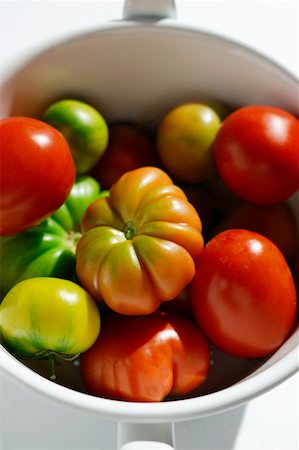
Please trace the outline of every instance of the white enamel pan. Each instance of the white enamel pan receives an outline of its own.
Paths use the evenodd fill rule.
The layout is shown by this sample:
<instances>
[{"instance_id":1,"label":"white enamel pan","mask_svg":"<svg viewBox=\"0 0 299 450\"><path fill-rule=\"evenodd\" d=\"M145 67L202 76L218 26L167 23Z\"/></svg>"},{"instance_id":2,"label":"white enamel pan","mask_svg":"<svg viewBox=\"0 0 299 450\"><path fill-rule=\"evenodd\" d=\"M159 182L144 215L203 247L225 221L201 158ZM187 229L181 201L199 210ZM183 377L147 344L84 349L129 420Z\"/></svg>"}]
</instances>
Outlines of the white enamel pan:
<instances>
[{"instance_id":1,"label":"white enamel pan","mask_svg":"<svg viewBox=\"0 0 299 450\"><path fill-rule=\"evenodd\" d=\"M275 63L254 51L230 40L189 27L181 26L175 19L175 6L172 0L143 1L139 0L126 0L124 7L124 19L87 34L73 36L62 42L50 42L46 48L35 48L28 54L17 55L1 68L1 93L0 116L21 115L38 116L51 101L71 96L93 102L109 120L134 120L157 123L164 113L177 103L197 99L210 100L236 107L251 104L266 104L280 106L299 116L298 103L298 81ZM142 450L167 449L174 448L172 426L175 421L186 421L221 412L243 404L278 385L296 372L299 368L298 327L281 348L269 358L249 361L231 357L215 352L210 378L192 397L158 403L134 403L97 398L84 392L77 369L68 363L59 369L59 383L54 383L43 376L44 367L22 364L0 345L0 376L32 391L32 395L40 395L44 401L67 405L69 408L119 422L118 448L124 450L135 449ZM299 193L290 200L299 223ZM219 370L223 373L219 382Z\"/></svg>"}]
</instances>

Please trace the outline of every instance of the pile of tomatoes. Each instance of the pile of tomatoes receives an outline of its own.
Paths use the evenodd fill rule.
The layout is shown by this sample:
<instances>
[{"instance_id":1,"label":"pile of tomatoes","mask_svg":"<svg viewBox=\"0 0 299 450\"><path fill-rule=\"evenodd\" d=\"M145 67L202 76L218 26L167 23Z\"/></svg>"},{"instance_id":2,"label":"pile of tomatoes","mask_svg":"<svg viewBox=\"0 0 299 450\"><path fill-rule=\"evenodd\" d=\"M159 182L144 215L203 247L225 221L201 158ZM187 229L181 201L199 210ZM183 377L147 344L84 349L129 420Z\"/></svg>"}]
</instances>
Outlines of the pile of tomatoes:
<instances>
[{"instance_id":1,"label":"pile of tomatoes","mask_svg":"<svg viewBox=\"0 0 299 450\"><path fill-rule=\"evenodd\" d=\"M181 397L199 387L209 376L211 346L240 358L259 358L274 353L290 335L296 320L298 275L297 234L296 221L287 200L299 190L299 120L293 115L277 107L253 105L229 111L225 107L209 102L181 104L166 112L153 128L125 122L108 124L95 106L68 98L51 104L39 119L27 117L10 117L0 121L1 196L0 201L0 291L0 335L2 344L17 357L49 359L51 368L50 378L55 379L55 363L58 358L69 360L79 358L83 383L91 394L119 400L157 402L171 396Z\"/></svg>"}]
</instances>

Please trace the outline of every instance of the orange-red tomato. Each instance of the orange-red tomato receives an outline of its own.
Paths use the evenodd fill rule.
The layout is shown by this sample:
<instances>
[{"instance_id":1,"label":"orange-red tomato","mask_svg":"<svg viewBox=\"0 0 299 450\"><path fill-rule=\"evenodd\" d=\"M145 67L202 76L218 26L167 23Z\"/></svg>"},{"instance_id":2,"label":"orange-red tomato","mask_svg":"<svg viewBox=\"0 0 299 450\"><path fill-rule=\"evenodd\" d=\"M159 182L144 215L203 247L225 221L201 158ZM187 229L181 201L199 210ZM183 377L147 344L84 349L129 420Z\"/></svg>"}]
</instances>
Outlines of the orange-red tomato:
<instances>
[{"instance_id":1,"label":"orange-red tomato","mask_svg":"<svg viewBox=\"0 0 299 450\"><path fill-rule=\"evenodd\" d=\"M133 317L126 317L113 314L104 317L100 336L94 345L81 356L81 372L84 383L89 391L94 395L129 401L145 402L159 402L169 395L174 396L181 396L191 391L203 383L207 379L210 362L210 354L208 344L196 326L186 319L176 315L156 312L149 316Z\"/></svg>"},{"instance_id":2,"label":"orange-red tomato","mask_svg":"<svg viewBox=\"0 0 299 450\"><path fill-rule=\"evenodd\" d=\"M122 314L130 315L149 314L156 310L162 302L171 300L177 296L193 278L195 271L194 261L202 251L203 243L201 221L195 209L188 201L182 190L174 184L166 173L156 167L144 167L126 173L112 186L109 197L96 200L87 209L81 223L83 235L77 244L76 262L77 275L81 283L95 299L104 300L111 309Z\"/></svg>"},{"instance_id":3,"label":"orange-red tomato","mask_svg":"<svg viewBox=\"0 0 299 450\"><path fill-rule=\"evenodd\" d=\"M273 242L281 251L286 259L289 261L293 258L296 250L297 236L297 230L295 218L291 210L286 204L282 203L271 205L257 205L248 203L244 203L233 211L221 225L219 226L218 231L222 231L233 228L242 228L257 232L265 236Z\"/></svg>"},{"instance_id":4,"label":"orange-red tomato","mask_svg":"<svg viewBox=\"0 0 299 450\"><path fill-rule=\"evenodd\" d=\"M216 347L235 356L253 358L261 357L269 354L276 350L284 341L288 337L294 322L296 310L296 293L294 281L289 268L281 252L269 239L255 232L239 229L234 229L219 233L207 243L199 258L196 273L191 283L190 294L192 308L196 319L204 333Z\"/></svg>"}]
</instances>

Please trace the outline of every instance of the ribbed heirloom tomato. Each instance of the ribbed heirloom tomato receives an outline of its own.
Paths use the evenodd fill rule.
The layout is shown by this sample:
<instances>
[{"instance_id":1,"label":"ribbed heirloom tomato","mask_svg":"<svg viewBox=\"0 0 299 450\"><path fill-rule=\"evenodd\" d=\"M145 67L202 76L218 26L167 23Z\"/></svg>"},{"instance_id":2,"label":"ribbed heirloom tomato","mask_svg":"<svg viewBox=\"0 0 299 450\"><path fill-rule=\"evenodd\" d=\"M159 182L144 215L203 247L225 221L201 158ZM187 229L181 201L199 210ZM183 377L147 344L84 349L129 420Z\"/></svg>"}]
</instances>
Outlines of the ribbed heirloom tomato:
<instances>
[{"instance_id":1,"label":"ribbed heirloom tomato","mask_svg":"<svg viewBox=\"0 0 299 450\"><path fill-rule=\"evenodd\" d=\"M296 310L296 294L295 285L289 268L281 252L269 239L257 233L241 229L231 229L218 234L207 243L199 258L195 275L191 283L190 291L191 303L195 317L204 333L213 344L225 352L241 357L255 358L267 355L276 350L284 341L288 337L294 322Z\"/></svg>"},{"instance_id":2,"label":"ribbed heirloom tomato","mask_svg":"<svg viewBox=\"0 0 299 450\"><path fill-rule=\"evenodd\" d=\"M19 233L35 225L50 216L62 205L69 193L75 180L75 165L68 144L61 133L49 125L33 118L21 117L11 117L0 121L0 165L1 169L0 186L0 235L10 235Z\"/></svg>"},{"instance_id":3,"label":"ribbed heirloom tomato","mask_svg":"<svg viewBox=\"0 0 299 450\"><path fill-rule=\"evenodd\" d=\"M113 314L109 314L104 318L100 336L94 345L81 356L81 371L84 383L90 392L99 396L130 401L138 401L157 402L163 400L167 395L180 396L192 391L204 382L208 375L210 363L210 352L207 342L198 329L191 321L174 314L157 312L148 316L136 317L126 317Z\"/></svg>"},{"instance_id":4,"label":"ribbed heirloom tomato","mask_svg":"<svg viewBox=\"0 0 299 450\"><path fill-rule=\"evenodd\" d=\"M104 300L110 308L117 312L128 315L149 314L158 308L161 302L170 300L177 296L192 279L195 272L194 261L202 251L203 243L201 221L195 209L188 201L182 190L174 184L166 173L155 167L144 167L126 173L112 186L109 197L97 200L88 207L81 223L83 235L77 244L76 261L77 275L81 283L95 299Z\"/></svg>"}]
</instances>

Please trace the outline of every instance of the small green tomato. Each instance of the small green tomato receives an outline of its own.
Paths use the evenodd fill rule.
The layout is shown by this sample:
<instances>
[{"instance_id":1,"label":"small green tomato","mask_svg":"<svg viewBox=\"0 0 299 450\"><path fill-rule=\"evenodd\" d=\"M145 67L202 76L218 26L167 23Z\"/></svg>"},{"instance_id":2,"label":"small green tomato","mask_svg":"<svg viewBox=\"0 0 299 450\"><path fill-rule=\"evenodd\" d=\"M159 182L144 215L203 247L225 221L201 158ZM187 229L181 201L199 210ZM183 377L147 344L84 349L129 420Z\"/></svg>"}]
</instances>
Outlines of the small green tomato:
<instances>
[{"instance_id":1,"label":"small green tomato","mask_svg":"<svg viewBox=\"0 0 299 450\"><path fill-rule=\"evenodd\" d=\"M77 174L87 173L98 161L105 151L108 143L108 127L104 118L95 108L88 104L77 100L69 99L65 99L54 103L46 110L43 116L43 120L57 129L62 133L69 144L76 168Z\"/></svg>"},{"instance_id":2,"label":"small green tomato","mask_svg":"<svg viewBox=\"0 0 299 450\"><path fill-rule=\"evenodd\" d=\"M208 180L212 178L216 175L216 170L213 149L213 144L218 131L221 125L221 120L216 111L206 104L196 103L188 103L177 106L167 113L160 122L157 134L157 147L158 155L162 164L170 175L184 182L197 184Z\"/></svg>"}]
</instances>

